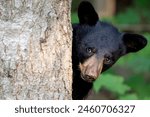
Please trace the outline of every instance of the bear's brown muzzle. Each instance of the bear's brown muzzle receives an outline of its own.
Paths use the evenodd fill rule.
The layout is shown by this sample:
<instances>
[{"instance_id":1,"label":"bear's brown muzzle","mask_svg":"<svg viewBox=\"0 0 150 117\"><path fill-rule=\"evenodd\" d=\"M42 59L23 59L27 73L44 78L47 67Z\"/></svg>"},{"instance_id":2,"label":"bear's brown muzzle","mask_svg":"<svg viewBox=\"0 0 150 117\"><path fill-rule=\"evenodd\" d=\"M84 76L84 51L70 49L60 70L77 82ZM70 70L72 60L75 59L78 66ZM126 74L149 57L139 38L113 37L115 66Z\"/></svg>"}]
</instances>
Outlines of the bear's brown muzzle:
<instances>
[{"instance_id":1,"label":"bear's brown muzzle","mask_svg":"<svg viewBox=\"0 0 150 117\"><path fill-rule=\"evenodd\" d=\"M96 56L97 55L94 55L92 56L84 62L81 64L80 62L79 67L81 71L81 75L82 79L83 79L88 82L92 82L97 79L101 72L103 67L103 60L99 60Z\"/></svg>"}]
</instances>

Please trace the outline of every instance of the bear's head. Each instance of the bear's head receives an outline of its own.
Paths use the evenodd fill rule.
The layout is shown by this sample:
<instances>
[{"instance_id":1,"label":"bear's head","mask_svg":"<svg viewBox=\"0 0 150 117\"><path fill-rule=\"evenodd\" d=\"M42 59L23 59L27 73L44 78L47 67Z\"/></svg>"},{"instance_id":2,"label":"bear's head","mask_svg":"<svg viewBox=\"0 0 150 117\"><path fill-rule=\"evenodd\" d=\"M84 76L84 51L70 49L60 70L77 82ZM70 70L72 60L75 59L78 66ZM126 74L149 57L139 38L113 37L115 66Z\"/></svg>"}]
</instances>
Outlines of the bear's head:
<instances>
[{"instance_id":1,"label":"bear's head","mask_svg":"<svg viewBox=\"0 0 150 117\"><path fill-rule=\"evenodd\" d=\"M100 21L98 15L91 4L88 2L81 2L78 9L79 24L75 26L74 31L74 36L76 48L76 52L79 62L79 68L81 72L81 76L85 81L90 82L96 80L99 75L104 71L111 67L120 57L124 55L132 52L136 52L140 50L146 46L147 42L147 41L142 35L119 32L118 29L111 25L107 23Z\"/></svg>"}]
</instances>

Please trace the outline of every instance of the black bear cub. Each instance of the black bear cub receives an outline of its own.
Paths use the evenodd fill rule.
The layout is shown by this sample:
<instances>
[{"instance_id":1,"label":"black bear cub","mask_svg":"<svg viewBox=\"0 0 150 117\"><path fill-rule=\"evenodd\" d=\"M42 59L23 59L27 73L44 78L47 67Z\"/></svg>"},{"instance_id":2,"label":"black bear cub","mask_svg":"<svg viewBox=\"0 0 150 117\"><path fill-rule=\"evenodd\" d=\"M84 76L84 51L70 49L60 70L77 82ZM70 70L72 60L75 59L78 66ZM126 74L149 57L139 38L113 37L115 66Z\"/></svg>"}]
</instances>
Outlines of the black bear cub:
<instances>
[{"instance_id":1,"label":"black bear cub","mask_svg":"<svg viewBox=\"0 0 150 117\"><path fill-rule=\"evenodd\" d=\"M109 68L122 56L131 52L136 52L140 50L146 46L147 42L147 41L143 36L136 34L123 33L118 31L118 29L111 25L107 23L100 21L98 15L91 4L91 3L85 1L80 3L78 10L79 24L73 24L73 46L72 51L73 73L73 87L72 98L75 99L83 99L85 98L92 87L92 82L96 80L100 74Z\"/></svg>"}]
</instances>

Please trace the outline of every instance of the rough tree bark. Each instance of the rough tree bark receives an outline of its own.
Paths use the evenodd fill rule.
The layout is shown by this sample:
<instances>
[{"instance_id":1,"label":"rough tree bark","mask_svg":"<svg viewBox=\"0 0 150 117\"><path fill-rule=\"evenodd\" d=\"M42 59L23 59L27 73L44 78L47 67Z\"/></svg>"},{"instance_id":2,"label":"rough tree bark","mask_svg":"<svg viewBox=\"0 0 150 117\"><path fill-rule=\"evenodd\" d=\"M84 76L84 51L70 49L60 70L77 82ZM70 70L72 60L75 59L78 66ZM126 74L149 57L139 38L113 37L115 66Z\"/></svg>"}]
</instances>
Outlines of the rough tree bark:
<instances>
[{"instance_id":1,"label":"rough tree bark","mask_svg":"<svg viewBox=\"0 0 150 117\"><path fill-rule=\"evenodd\" d=\"M71 57L71 53L72 41L71 43L72 31L70 21L70 16L71 0L1 0L0 3L0 99L71 99L72 91L72 74Z\"/></svg>"}]
</instances>

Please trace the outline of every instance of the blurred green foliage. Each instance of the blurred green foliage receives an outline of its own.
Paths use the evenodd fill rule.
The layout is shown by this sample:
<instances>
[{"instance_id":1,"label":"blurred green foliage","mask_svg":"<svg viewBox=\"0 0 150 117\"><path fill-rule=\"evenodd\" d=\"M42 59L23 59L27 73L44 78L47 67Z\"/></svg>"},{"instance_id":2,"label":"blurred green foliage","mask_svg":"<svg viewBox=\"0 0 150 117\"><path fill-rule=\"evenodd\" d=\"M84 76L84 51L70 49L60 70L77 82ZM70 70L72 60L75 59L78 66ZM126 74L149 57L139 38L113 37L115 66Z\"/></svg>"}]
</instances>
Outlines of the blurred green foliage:
<instances>
[{"instance_id":1,"label":"blurred green foliage","mask_svg":"<svg viewBox=\"0 0 150 117\"><path fill-rule=\"evenodd\" d=\"M143 35L147 38L148 42L147 46L145 48L138 52L133 54L129 54L119 59L115 65L112 68L100 75L100 79L99 77L94 84L93 89L96 93L100 93L103 89L107 90L111 94L113 94L115 99L127 100L131 100L131 99L135 100L137 99L144 100L149 99L150 101L150 42L150 33L148 32L142 32L142 36ZM150 23L150 9L149 4L150 6L150 1L148 0L134 0L134 6L127 8L126 12L121 12L117 15L112 18L104 18L103 20L113 23L117 26L117 24L140 24L138 23L145 24ZM76 13L72 13L72 23L77 23L78 21L77 15ZM118 72L118 69L121 69L123 73Z\"/></svg>"},{"instance_id":2,"label":"blurred green foliage","mask_svg":"<svg viewBox=\"0 0 150 117\"><path fill-rule=\"evenodd\" d=\"M77 14L78 13L72 13L71 15L71 19L72 23L78 23L79 21Z\"/></svg>"},{"instance_id":3,"label":"blurred green foliage","mask_svg":"<svg viewBox=\"0 0 150 117\"><path fill-rule=\"evenodd\" d=\"M115 23L126 24L137 24L142 23L140 24L150 23L150 9L149 4L150 6L150 0L134 0L133 2L133 6L132 6L128 8L127 9L126 11L122 13L121 11L115 18L114 16L114 21Z\"/></svg>"},{"instance_id":4,"label":"blurred green foliage","mask_svg":"<svg viewBox=\"0 0 150 117\"><path fill-rule=\"evenodd\" d=\"M120 13L115 17L113 19L113 23L115 23L118 24L116 23L123 24L139 24L140 22L140 16L136 10L131 8L128 8L124 13Z\"/></svg>"},{"instance_id":5,"label":"blurred green foliage","mask_svg":"<svg viewBox=\"0 0 150 117\"><path fill-rule=\"evenodd\" d=\"M124 84L124 80L123 77L107 73L108 74L102 74L99 79L95 82L93 87L95 92L99 92L99 89L100 91L103 87L110 91L115 93L119 95L123 95L124 94L131 89L130 88L128 85Z\"/></svg>"},{"instance_id":6,"label":"blurred green foliage","mask_svg":"<svg viewBox=\"0 0 150 117\"><path fill-rule=\"evenodd\" d=\"M148 0L134 0L134 4L136 7L145 8L147 9L148 7L149 9L150 1Z\"/></svg>"}]
</instances>

